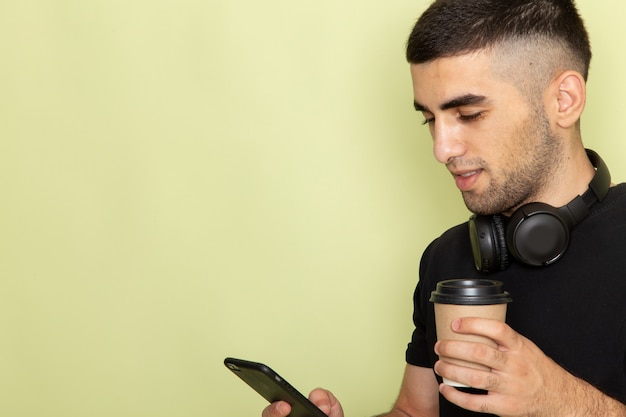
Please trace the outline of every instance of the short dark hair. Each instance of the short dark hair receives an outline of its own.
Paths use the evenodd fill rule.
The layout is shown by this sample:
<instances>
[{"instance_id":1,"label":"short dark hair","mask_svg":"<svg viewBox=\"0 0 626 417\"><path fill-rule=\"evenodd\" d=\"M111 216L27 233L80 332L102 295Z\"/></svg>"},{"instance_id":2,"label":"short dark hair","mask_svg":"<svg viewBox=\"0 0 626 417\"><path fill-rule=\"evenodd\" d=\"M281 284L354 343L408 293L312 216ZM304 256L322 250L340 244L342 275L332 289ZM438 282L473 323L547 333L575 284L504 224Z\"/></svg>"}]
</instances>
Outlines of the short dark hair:
<instances>
[{"instance_id":1,"label":"short dark hair","mask_svg":"<svg viewBox=\"0 0 626 417\"><path fill-rule=\"evenodd\" d=\"M575 68L566 68L578 70L587 80L591 51L588 34L573 0L435 0L418 20L409 37L405 56L409 62L415 64L425 63L438 58L456 56L496 46L507 41L523 41L527 39L535 41L549 40L565 49Z\"/></svg>"}]
</instances>

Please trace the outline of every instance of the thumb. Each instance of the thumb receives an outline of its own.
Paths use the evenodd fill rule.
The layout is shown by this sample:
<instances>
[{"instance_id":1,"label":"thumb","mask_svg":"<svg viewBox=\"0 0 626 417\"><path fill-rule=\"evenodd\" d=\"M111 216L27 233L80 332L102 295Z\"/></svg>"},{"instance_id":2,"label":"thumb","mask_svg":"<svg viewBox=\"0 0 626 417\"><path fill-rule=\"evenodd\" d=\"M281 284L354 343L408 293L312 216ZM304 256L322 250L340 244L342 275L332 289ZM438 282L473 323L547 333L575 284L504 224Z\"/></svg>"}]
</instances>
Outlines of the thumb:
<instances>
[{"instance_id":1,"label":"thumb","mask_svg":"<svg viewBox=\"0 0 626 417\"><path fill-rule=\"evenodd\" d=\"M341 406L339 402L333 394L329 391L321 388L317 388L310 393L309 397L310 401L314 404L323 412L328 415L333 416L341 417L343 414Z\"/></svg>"}]
</instances>

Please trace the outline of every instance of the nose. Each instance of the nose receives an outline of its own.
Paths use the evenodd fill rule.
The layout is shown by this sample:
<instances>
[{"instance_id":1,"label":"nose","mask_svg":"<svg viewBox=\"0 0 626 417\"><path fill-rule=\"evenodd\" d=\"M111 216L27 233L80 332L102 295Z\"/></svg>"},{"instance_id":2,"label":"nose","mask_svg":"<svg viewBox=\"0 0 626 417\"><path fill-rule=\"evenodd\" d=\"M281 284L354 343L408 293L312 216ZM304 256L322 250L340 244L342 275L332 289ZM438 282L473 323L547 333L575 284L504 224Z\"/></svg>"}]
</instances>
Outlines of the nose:
<instances>
[{"instance_id":1,"label":"nose","mask_svg":"<svg viewBox=\"0 0 626 417\"><path fill-rule=\"evenodd\" d=\"M453 126L437 120L431 132L433 137L433 150L436 160L444 165L452 161L453 159L464 155L467 149L465 144L461 139L461 135L457 126Z\"/></svg>"}]
</instances>

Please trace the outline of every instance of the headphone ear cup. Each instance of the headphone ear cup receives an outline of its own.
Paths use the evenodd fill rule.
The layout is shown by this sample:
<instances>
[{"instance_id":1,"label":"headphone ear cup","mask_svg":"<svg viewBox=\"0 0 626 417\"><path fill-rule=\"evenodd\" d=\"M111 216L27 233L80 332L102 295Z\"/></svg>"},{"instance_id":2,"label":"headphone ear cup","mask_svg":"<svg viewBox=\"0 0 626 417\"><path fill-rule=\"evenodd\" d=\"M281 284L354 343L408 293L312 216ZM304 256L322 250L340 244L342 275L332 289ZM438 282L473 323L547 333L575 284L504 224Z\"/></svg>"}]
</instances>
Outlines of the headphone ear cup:
<instances>
[{"instance_id":1,"label":"headphone ear cup","mask_svg":"<svg viewBox=\"0 0 626 417\"><path fill-rule=\"evenodd\" d=\"M548 265L559 259L568 247L570 236L570 231L568 225L555 208L543 203L529 203L516 210L511 217L506 233L506 242L512 256L521 262L534 266Z\"/></svg>"},{"instance_id":2,"label":"headphone ear cup","mask_svg":"<svg viewBox=\"0 0 626 417\"><path fill-rule=\"evenodd\" d=\"M506 245L505 230L505 223L503 217L499 215L487 216L473 215L469 221L469 226L470 240L476 269L483 272L494 272L506 269L509 265L509 257Z\"/></svg>"}]
</instances>

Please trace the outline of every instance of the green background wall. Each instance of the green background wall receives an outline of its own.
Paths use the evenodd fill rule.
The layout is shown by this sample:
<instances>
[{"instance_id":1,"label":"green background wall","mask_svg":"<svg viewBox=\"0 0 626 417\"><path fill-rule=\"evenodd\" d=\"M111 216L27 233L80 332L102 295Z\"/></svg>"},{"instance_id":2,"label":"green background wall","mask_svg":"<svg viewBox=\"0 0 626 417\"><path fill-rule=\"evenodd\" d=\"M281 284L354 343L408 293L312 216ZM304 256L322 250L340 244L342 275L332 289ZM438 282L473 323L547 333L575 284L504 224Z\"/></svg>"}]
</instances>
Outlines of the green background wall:
<instances>
[{"instance_id":1,"label":"green background wall","mask_svg":"<svg viewBox=\"0 0 626 417\"><path fill-rule=\"evenodd\" d=\"M446 171L432 159L431 141L414 110L408 68L403 58L404 39L427 1L287 0L57 0L0 0L0 416L258 416L265 403L221 365L225 355L267 362L305 392L319 385L335 390L350 417L386 411L396 397L411 329L411 299L421 252L446 227L465 220L468 215ZM589 107L582 122L587 145L604 155L617 181L625 178L626 141L621 131L624 109L626 62L624 55L626 4L622 0L579 1L591 33L595 54L589 90Z\"/></svg>"}]
</instances>

